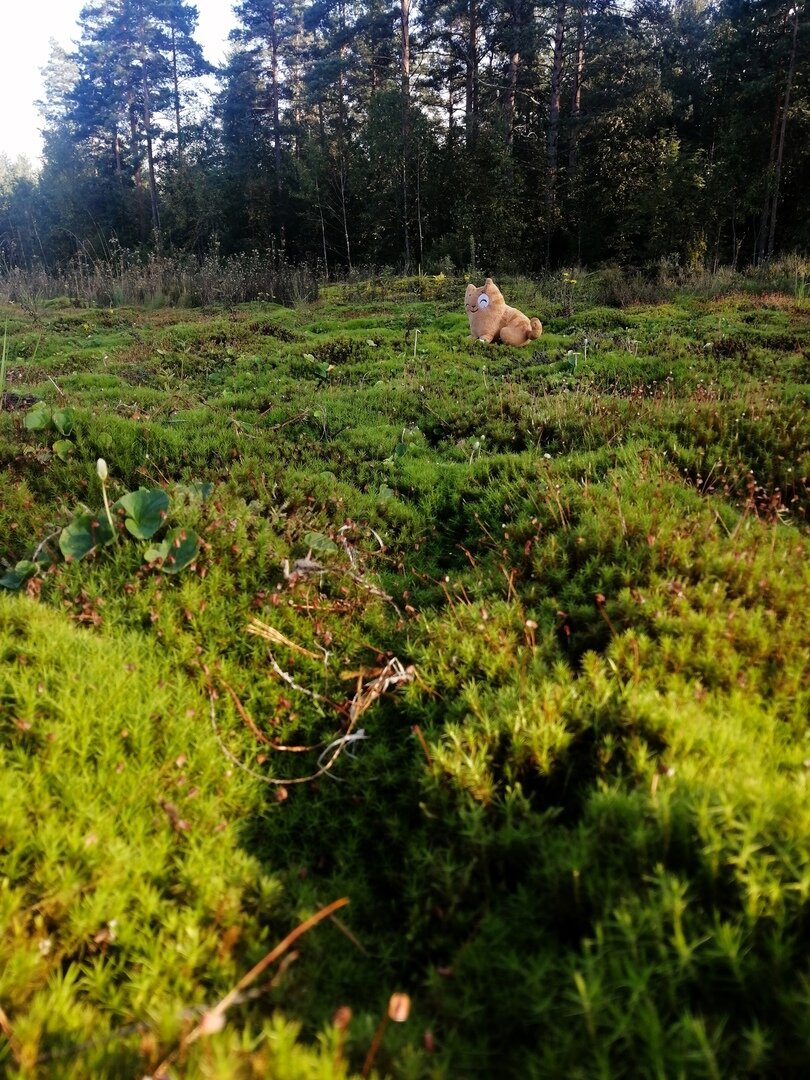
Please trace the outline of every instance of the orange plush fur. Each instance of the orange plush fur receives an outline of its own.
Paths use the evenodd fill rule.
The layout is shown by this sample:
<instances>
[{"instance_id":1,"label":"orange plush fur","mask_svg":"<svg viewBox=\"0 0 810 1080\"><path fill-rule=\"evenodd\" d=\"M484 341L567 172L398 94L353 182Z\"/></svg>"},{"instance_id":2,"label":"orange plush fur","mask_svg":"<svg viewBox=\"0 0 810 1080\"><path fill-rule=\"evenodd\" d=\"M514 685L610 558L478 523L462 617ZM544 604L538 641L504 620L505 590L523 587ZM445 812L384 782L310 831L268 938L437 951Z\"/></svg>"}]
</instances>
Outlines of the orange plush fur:
<instances>
[{"instance_id":1,"label":"orange plush fur","mask_svg":"<svg viewBox=\"0 0 810 1080\"><path fill-rule=\"evenodd\" d=\"M495 342L500 341L511 346L521 346L539 337L542 332L542 325L539 319L535 318L530 319L519 310L507 305L502 294L491 278L487 278L484 287L477 287L472 284L468 284L465 296L465 308L468 315L472 337L485 342Z\"/></svg>"}]
</instances>

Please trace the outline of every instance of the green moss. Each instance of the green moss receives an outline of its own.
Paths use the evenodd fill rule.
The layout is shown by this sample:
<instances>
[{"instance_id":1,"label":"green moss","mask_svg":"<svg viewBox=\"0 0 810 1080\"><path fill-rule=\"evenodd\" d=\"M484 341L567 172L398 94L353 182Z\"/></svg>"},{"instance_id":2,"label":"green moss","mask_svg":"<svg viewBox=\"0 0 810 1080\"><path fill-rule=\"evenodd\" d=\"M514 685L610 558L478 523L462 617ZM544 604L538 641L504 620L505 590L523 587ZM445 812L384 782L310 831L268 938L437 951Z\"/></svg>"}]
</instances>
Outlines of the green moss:
<instances>
[{"instance_id":1,"label":"green moss","mask_svg":"<svg viewBox=\"0 0 810 1080\"><path fill-rule=\"evenodd\" d=\"M68 522L78 504L101 507L96 458L108 461L111 499L139 486L164 486L172 499L171 525L195 530L205 543L194 567L170 576L144 564L138 541L112 545L78 563L44 566L17 597L0 596L3 913L1 996L16 1042L0 1044L0 1064L9 1075L145 1075L178 1045L191 1008L216 1001L291 928L333 898L351 898L340 920L311 930L277 984L231 1010L225 1030L193 1045L177 1067L189 1075L339 1076L360 1067L392 991L413 996L411 1020L388 1028L376 1063L382 1076L798 1075L804 1066L806 947L810 645L805 609L810 579L807 530L810 423L805 403L808 313L795 307L679 296L671 304L615 310L561 298L524 279L505 283L508 300L551 320L551 331L524 351L469 343L458 281L387 279L325 288L321 302L293 310L251 303L227 313L44 310L37 325L10 313L18 362L7 387L76 409L71 460L54 457L49 433L24 428L24 408L0 411L0 559L12 567ZM294 784L344 730L359 671L367 682L394 656L417 674L356 718L368 737L314 783ZM330 1017L346 1003L354 1010L342 1053ZM274 645L245 631L257 616L288 641ZM206 501L175 487L200 480L215 485Z\"/></svg>"}]
</instances>

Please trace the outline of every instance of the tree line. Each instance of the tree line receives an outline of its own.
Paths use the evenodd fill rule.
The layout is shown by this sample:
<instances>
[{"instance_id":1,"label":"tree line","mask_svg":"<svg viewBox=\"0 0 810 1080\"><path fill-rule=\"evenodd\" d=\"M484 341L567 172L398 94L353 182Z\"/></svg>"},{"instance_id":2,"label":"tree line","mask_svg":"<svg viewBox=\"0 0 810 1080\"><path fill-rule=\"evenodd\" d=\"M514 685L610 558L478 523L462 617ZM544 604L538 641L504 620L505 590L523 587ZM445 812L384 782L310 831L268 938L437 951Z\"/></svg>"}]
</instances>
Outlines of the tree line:
<instances>
[{"instance_id":1,"label":"tree line","mask_svg":"<svg viewBox=\"0 0 810 1080\"><path fill-rule=\"evenodd\" d=\"M91 0L82 11L80 38L71 49L54 43L44 77L42 168L0 156L0 255L6 265L59 264L80 253L110 258L118 249L232 253L270 249L333 273L371 264L432 271L473 266L528 271L563 265L613 262L637 267L665 260L685 266L760 264L777 253L810 247L810 39L805 0L236 0L227 60L217 69L208 64L196 39L197 10L185 0Z\"/></svg>"}]
</instances>

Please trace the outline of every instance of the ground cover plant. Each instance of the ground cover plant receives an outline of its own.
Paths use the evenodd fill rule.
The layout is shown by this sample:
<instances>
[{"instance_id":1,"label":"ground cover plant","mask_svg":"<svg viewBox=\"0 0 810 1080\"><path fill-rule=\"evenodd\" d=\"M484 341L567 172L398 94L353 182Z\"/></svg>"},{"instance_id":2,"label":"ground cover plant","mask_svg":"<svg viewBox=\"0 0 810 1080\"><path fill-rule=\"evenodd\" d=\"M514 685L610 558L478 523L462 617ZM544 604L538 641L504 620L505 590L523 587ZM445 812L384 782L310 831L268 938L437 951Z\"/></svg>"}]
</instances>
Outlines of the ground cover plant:
<instances>
[{"instance_id":1,"label":"ground cover plant","mask_svg":"<svg viewBox=\"0 0 810 1080\"><path fill-rule=\"evenodd\" d=\"M438 277L334 284L297 308L261 303L193 310L6 306L0 445L0 762L0 1064L8 1077L313 1077L800 1076L807 1056L810 805L808 476L810 472L810 305L792 294L673 292L667 303L606 306L566 277L556 293L524 280L498 281L509 301L543 319L544 336L520 351L468 342L462 282ZM243 980L279 944L278 960Z\"/></svg>"}]
</instances>

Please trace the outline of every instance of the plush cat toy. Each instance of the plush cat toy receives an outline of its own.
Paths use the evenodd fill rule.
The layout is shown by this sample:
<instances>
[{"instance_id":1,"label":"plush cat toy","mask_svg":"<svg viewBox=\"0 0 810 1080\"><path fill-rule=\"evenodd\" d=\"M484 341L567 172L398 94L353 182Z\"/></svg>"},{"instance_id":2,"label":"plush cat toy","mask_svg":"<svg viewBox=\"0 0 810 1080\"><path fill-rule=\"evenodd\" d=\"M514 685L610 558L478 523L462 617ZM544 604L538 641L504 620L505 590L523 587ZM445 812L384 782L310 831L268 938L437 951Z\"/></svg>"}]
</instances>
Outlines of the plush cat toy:
<instances>
[{"instance_id":1,"label":"plush cat toy","mask_svg":"<svg viewBox=\"0 0 810 1080\"><path fill-rule=\"evenodd\" d=\"M542 332L542 324L538 318L530 319L519 310L506 305L502 294L491 278L487 278L484 287L477 287L472 284L467 285L465 297L465 308L469 318L471 337L487 342L495 342L500 341L511 346L521 346L539 337Z\"/></svg>"}]
</instances>

